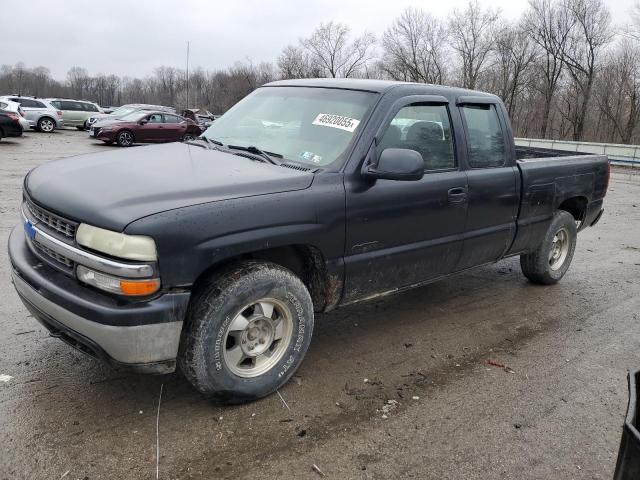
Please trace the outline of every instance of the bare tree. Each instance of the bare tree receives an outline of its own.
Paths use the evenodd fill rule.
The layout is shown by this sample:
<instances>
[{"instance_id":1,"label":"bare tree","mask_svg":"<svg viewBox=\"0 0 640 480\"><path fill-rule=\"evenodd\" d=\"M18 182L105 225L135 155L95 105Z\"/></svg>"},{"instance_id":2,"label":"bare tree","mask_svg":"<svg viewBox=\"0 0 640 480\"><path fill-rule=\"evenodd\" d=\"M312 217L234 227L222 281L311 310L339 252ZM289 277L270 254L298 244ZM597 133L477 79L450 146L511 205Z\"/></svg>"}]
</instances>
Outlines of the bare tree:
<instances>
[{"instance_id":1,"label":"bare tree","mask_svg":"<svg viewBox=\"0 0 640 480\"><path fill-rule=\"evenodd\" d=\"M412 8L407 8L384 33L382 37L383 56L381 69L393 79L436 84L443 83L446 70L446 28L440 20L421 10Z\"/></svg>"},{"instance_id":2,"label":"bare tree","mask_svg":"<svg viewBox=\"0 0 640 480\"><path fill-rule=\"evenodd\" d=\"M493 30L499 18L499 12L490 9L483 10L477 0L469 1L465 11L454 10L449 19L449 39L452 49L456 52L460 65L460 83L465 88L473 89L477 88L478 82L488 64L490 54L494 47Z\"/></svg>"},{"instance_id":3,"label":"bare tree","mask_svg":"<svg viewBox=\"0 0 640 480\"><path fill-rule=\"evenodd\" d=\"M555 3L551 0L529 0L530 8L525 17L525 23L528 27L528 32L533 41L543 50L538 65L541 75L541 92L543 96L543 111L540 123L540 138L546 138L552 104L563 69L563 62L564 54L572 27L572 20L567 9L561 4Z\"/></svg>"},{"instance_id":4,"label":"bare tree","mask_svg":"<svg viewBox=\"0 0 640 480\"><path fill-rule=\"evenodd\" d=\"M575 110L575 114L571 119L573 127L573 140L582 140L586 117L596 73L596 64L603 49L611 40L612 34L610 27L610 14L602 0L568 0L566 5L573 20L573 28L570 35L567 47L564 51L563 60L571 77L582 94L577 98L578 104Z\"/></svg>"},{"instance_id":5,"label":"bare tree","mask_svg":"<svg viewBox=\"0 0 640 480\"><path fill-rule=\"evenodd\" d=\"M278 58L277 63L280 75L283 79L306 78L318 77L322 75L321 71L321 67L315 64L308 51L301 47L289 45L282 52Z\"/></svg>"},{"instance_id":6,"label":"bare tree","mask_svg":"<svg viewBox=\"0 0 640 480\"><path fill-rule=\"evenodd\" d=\"M522 24L507 24L497 31L495 41L495 61L493 69L497 78L497 85L491 90L502 98L506 105L510 117L514 115L518 100L522 95L524 90L530 82L530 73L538 54L536 46L523 28Z\"/></svg>"},{"instance_id":7,"label":"bare tree","mask_svg":"<svg viewBox=\"0 0 640 480\"><path fill-rule=\"evenodd\" d=\"M640 47L633 45L631 41L622 41L615 55L603 65L602 72L597 81L598 86L595 96L599 108L611 126L611 135L606 140L612 142L619 138L620 143L630 144L640 120Z\"/></svg>"},{"instance_id":8,"label":"bare tree","mask_svg":"<svg viewBox=\"0 0 640 480\"><path fill-rule=\"evenodd\" d=\"M85 68L74 66L67 72L67 80L69 84L71 96L74 98L85 98L89 91L91 84L91 78Z\"/></svg>"},{"instance_id":9,"label":"bare tree","mask_svg":"<svg viewBox=\"0 0 640 480\"><path fill-rule=\"evenodd\" d=\"M331 21L327 23L322 23L312 34L309 38L301 39L301 45L310 53L312 60L322 67L330 77L352 77L360 73L373 58L373 46L375 42L374 34L366 33L350 42L350 30L347 25Z\"/></svg>"}]
</instances>

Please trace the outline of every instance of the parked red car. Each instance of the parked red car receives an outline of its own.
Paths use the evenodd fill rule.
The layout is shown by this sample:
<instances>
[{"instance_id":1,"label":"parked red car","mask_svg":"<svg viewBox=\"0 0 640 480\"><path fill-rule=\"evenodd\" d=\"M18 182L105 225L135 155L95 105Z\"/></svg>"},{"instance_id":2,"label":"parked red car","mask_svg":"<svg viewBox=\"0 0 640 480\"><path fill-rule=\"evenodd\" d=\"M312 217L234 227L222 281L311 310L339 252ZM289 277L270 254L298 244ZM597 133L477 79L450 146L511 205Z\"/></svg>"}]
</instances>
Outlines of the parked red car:
<instances>
[{"instance_id":1,"label":"parked red car","mask_svg":"<svg viewBox=\"0 0 640 480\"><path fill-rule=\"evenodd\" d=\"M177 115L158 111L138 111L129 114L119 119L103 120L94 123L90 129L90 137L96 138L108 144L115 143L123 147L128 147L135 143L156 143L192 140L200 135L203 130L193 121Z\"/></svg>"}]
</instances>

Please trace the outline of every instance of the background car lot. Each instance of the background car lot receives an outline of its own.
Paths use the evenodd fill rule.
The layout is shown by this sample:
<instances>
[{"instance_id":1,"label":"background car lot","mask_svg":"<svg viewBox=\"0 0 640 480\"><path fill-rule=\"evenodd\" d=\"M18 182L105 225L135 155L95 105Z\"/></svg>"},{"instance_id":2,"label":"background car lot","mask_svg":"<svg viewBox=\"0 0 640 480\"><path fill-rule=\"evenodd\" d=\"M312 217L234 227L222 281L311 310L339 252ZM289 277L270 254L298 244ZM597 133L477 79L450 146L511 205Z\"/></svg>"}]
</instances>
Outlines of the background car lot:
<instances>
[{"instance_id":1,"label":"background car lot","mask_svg":"<svg viewBox=\"0 0 640 480\"><path fill-rule=\"evenodd\" d=\"M3 250L0 271L3 302L0 324L0 374L13 377L0 385L0 478L59 478L68 471L66 478L150 478L155 475L156 417L160 385L165 384L159 420L161 478L245 478L259 469L262 478L320 478L310 467L314 463L330 478L611 478L626 407L626 369L637 366L640 345L640 175L614 169L602 224L580 234L573 265L562 283L546 289L527 283L514 259L479 269L423 288L318 316L312 347L298 375L280 391L289 408L275 395L254 404L225 408L211 405L178 376L144 377L114 371L49 337L19 302L10 283L8 258ZM64 129L52 134L29 132L20 140L4 139L0 146L2 156L0 218L3 242L18 219L22 178L29 169L51 158L111 150L99 142L87 141L86 133ZM508 370L485 363L505 364Z\"/></svg>"}]
</instances>

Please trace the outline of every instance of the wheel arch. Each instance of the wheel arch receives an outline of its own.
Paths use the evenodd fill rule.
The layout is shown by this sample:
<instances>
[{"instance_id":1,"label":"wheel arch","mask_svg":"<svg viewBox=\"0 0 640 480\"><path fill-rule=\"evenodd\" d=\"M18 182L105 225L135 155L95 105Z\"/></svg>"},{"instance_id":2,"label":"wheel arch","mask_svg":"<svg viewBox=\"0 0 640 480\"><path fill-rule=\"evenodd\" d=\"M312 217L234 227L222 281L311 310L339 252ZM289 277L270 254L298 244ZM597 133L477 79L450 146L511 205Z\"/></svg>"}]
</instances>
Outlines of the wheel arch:
<instances>
[{"instance_id":1,"label":"wheel arch","mask_svg":"<svg viewBox=\"0 0 640 480\"><path fill-rule=\"evenodd\" d=\"M326 311L334 309L341 297L343 283L341 277L327 267L327 262L322 252L318 247L307 244L292 244L251 251L223 259L208 267L199 274L193 285L194 290L209 277L235 263L247 260L253 260L270 262L288 269L301 279L311 295L315 312Z\"/></svg>"},{"instance_id":2,"label":"wheel arch","mask_svg":"<svg viewBox=\"0 0 640 480\"><path fill-rule=\"evenodd\" d=\"M583 222L586 217L587 211L587 207L589 202L587 196L574 196L569 198L565 199L558 205L557 210L565 211L571 214L577 222Z\"/></svg>"}]
</instances>

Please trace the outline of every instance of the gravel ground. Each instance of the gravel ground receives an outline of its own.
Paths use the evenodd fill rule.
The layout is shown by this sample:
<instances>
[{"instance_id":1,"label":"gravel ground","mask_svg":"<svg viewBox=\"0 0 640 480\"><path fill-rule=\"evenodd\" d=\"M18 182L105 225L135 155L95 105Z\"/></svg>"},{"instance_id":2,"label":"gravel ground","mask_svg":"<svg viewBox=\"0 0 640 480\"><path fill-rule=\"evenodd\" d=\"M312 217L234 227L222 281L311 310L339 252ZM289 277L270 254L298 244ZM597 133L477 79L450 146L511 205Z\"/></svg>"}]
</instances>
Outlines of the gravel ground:
<instances>
[{"instance_id":1,"label":"gravel ground","mask_svg":"<svg viewBox=\"0 0 640 480\"><path fill-rule=\"evenodd\" d=\"M156 478L156 421L159 425L160 479L219 478L322 478L314 463L327 478L382 479L390 478L477 479L608 479L612 476L627 398L626 371L640 362L640 175L615 169L606 203L606 213L598 226L581 233L571 269L560 284L546 288L526 283L515 258L418 289L318 316L310 350L298 375L277 394L253 404L221 408L203 399L179 375L139 376L115 371L53 339L28 314L12 288L5 248L1 252L0 374L14 377L0 384L0 479L111 479ZM49 159L112 148L88 140L86 133L67 130L50 134L30 133L21 139L0 142L0 225L3 245L17 221L22 179L27 170ZM158 421L158 399L162 387L163 393ZM487 360L506 365L506 369L488 364Z\"/></svg>"}]
</instances>

